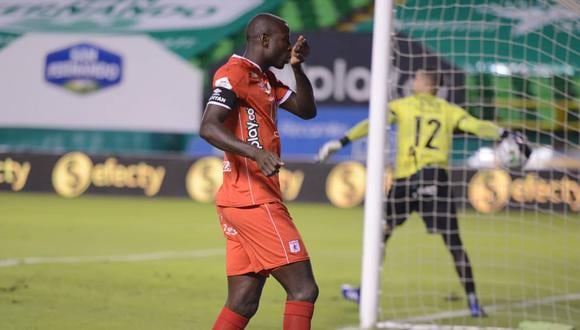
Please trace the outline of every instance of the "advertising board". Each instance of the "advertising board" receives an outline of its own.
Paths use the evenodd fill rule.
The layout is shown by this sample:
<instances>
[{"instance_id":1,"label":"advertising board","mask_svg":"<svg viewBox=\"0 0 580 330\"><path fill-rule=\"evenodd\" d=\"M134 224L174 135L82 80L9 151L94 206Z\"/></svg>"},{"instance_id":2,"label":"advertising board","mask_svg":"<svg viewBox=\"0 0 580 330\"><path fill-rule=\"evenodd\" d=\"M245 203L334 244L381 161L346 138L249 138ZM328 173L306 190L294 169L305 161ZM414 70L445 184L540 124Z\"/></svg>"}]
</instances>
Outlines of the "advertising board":
<instances>
[{"instance_id":1,"label":"advertising board","mask_svg":"<svg viewBox=\"0 0 580 330\"><path fill-rule=\"evenodd\" d=\"M214 156L198 158L179 157L165 158L90 155L79 152L60 154L0 153L0 191L19 192L38 192L55 193L66 198L74 198L87 194L110 195L128 195L148 197L188 197L195 201L208 203L213 201L216 192L222 182L222 159ZM511 172L501 169L479 171L453 168L450 172L454 196L460 208L468 208L483 213L500 212L507 209L520 210L563 212L580 212L580 183L578 171L539 171ZM366 170L362 162L346 161L335 164L316 164L312 162L287 162L280 172L279 179L284 198L288 201L329 203L339 208L348 208L360 206L364 202ZM385 192L390 188L392 177L387 169L385 173Z\"/></svg>"}]
</instances>

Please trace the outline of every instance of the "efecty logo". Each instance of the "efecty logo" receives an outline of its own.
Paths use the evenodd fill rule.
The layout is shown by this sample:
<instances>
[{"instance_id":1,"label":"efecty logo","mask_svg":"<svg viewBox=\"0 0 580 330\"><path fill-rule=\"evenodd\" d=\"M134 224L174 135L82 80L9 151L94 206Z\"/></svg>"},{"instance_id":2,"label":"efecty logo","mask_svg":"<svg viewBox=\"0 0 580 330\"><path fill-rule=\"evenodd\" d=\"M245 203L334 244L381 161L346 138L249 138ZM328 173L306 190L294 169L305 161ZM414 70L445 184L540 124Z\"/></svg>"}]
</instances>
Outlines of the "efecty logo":
<instances>
[{"instance_id":1,"label":"efecty logo","mask_svg":"<svg viewBox=\"0 0 580 330\"><path fill-rule=\"evenodd\" d=\"M122 78L123 61L121 56L113 52L88 43L81 43L49 53L46 57L44 74L47 82L57 85L76 93L82 94L86 94L119 84Z\"/></svg>"},{"instance_id":2,"label":"efecty logo","mask_svg":"<svg viewBox=\"0 0 580 330\"><path fill-rule=\"evenodd\" d=\"M152 197L158 194L163 184L166 172L166 168L162 166L155 166L141 160L137 163L127 164L121 164L117 158L109 157L99 163L94 163L92 159L86 154L79 152L73 152L63 155L56 163L52 171L52 183L55 191L60 195L64 197L70 198L79 196L92 186L96 189L137 189L142 190L145 196Z\"/></svg>"}]
</instances>

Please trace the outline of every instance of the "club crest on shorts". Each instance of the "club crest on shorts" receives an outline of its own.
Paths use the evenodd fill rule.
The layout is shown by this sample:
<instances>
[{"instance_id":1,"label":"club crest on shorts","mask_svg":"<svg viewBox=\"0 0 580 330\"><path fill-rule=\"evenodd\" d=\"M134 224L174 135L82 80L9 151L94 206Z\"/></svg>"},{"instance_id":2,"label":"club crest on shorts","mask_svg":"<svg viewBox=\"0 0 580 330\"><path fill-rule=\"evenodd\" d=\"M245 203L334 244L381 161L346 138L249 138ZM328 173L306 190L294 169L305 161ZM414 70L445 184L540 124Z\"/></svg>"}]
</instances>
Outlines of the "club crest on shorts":
<instances>
[{"instance_id":1,"label":"club crest on shorts","mask_svg":"<svg viewBox=\"0 0 580 330\"><path fill-rule=\"evenodd\" d=\"M230 236L234 236L238 234L237 230L233 227L226 224L223 224L223 230L225 234Z\"/></svg>"},{"instance_id":2,"label":"club crest on shorts","mask_svg":"<svg viewBox=\"0 0 580 330\"><path fill-rule=\"evenodd\" d=\"M288 242L290 251L292 253L299 253L301 250L299 240L293 240Z\"/></svg>"}]
</instances>

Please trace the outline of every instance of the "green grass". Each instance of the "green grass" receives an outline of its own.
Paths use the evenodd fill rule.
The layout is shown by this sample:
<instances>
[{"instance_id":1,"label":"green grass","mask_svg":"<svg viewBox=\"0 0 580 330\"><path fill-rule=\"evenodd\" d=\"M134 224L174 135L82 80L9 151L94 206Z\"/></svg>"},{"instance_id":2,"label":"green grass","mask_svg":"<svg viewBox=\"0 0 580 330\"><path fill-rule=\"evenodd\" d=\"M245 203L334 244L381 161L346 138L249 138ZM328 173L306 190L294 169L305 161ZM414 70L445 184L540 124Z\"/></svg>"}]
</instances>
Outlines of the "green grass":
<instances>
[{"instance_id":1,"label":"green grass","mask_svg":"<svg viewBox=\"0 0 580 330\"><path fill-rule=\"evenodd\" d=\"M70 264L43 264L0 267L0 329L209 329L226 296L223 254L215 253L204 257L134 262L94 262ZM224 244L213 206L182 199L157 199L87 196L76 199L64 199L50 195L1 193L0 198L0 260L31 257L110 256L170 251L221 250ZM517 302L580 292L580 218L570 213L566 218L532 213L504 214L486 217L469 213L461 216L463 238L473 263L480 295L485 305L505 305L483 321L463 317L440 320L439 323L490 326L515 326L524 319L553 321L580 326L580 300L519 307L513 306ZM399 319L464 308L466 300L449 301L444 298L452 293L463 296L449 257L438 236L426 235L422 223L413 217L407 224L399 229L390 242L382 276L382 318ZM290 203L289 208L304 237L310 253L321 292L316 309L313 329L334 329L358 324L357 305L341 300L338 289L341 283L357 283L359 279L363 212L361 208L342 210L327 205ZM285 295L274 279L270 279L265 288L259 310L248 329L280 329Z\"/></svg>"}]
</instances>

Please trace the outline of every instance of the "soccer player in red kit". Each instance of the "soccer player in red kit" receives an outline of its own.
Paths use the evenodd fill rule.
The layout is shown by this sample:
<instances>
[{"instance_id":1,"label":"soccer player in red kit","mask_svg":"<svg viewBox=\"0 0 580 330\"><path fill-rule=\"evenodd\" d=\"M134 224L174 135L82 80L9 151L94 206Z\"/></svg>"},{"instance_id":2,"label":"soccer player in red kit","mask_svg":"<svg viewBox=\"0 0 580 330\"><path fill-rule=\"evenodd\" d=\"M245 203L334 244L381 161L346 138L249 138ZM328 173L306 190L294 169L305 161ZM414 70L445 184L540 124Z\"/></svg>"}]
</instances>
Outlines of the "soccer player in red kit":
<instances>
[{"instance_id":1,"label":"soccer player in red kit","mask_svg":"<svg viewBox=\"0 0 580 330\"><path fill-rule=\"evenodd\" d=\"M283 163L280 158L280 138L277 129L277 110L279 106L303 119L310 119L316 116L316 107L311 84L301 67L310 50L305 38L300 36L292 47L289 38L289 28L286 22L280 18L269 14L259 14L250 21L246 29L246 49L243 56L233 55L228 62L216 71L213 81L213 91L207 103L200 130L201 137L225 152L223 166L223 183L216 196L216 206L219 219L226 241L226 269L228 285L228 294L226 302L213 326L214 330L244 329L252 316L256 313L265 280L271 274L282 286L287 294L283 325L283 329L301 330L310 328L314 305L318 295L318 287L315 281L308 253L300 235L282 201L278 172ZM296 91L291 90L276 78L269 67L282 68L286 63L290 63L296 80Z\"/></svg>"}]
</instances>

